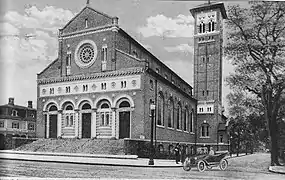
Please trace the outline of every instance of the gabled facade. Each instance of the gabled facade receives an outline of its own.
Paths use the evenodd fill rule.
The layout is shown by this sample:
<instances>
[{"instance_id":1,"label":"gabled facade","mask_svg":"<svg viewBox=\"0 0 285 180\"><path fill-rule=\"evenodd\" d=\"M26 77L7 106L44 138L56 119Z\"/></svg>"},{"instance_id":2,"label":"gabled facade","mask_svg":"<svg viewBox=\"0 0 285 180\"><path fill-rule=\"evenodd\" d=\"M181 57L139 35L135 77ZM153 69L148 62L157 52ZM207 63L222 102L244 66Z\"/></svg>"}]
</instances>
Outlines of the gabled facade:
<instances>
[{"instance_id":1,"label":"gabled facade","mask_svg":"<svg viewBox=\"0 0 285 180\"><path fill-rule=\"evenodd\" d=\"M192 87L118 26L118 17L112 17L93 9L88 5L59 31L59 43L58 58L54 61L37 76L38 101L37 136L48 138L94 138L127 139L138 141L149 141L151 132L150 107L150 102L156 102L154 135L157 143L161 144L160 148L171 152L172 144L178 142L183 143L190 148L194 148L196 127L195 118L197 102L192 93Z\"/></svg>"}]
</instances>

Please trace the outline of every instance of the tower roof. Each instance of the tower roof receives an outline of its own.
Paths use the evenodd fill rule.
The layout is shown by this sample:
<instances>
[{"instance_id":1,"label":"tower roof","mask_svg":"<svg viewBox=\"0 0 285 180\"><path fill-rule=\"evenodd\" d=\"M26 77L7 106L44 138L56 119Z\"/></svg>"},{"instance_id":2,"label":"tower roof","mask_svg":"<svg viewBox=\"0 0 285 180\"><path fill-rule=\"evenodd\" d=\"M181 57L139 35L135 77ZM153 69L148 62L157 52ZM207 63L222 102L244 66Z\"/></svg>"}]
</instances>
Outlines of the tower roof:
<instances>
[{"instance_id":1,"label":"tower roof","mask_svg":"<svg viewBox=\"0 0 285 180\"><path fill-rule=\"evenodd\" d=\"M222 17L225 19L227 19L227 16L226 11L224 5L224 3L220 2L213 2L209 3L205 3L197 6L191 9L190 10L191 13L193 17L195 13L198 12L208 10L217 9L217 8L221 10Z\"/></svg>"}]
</instances>

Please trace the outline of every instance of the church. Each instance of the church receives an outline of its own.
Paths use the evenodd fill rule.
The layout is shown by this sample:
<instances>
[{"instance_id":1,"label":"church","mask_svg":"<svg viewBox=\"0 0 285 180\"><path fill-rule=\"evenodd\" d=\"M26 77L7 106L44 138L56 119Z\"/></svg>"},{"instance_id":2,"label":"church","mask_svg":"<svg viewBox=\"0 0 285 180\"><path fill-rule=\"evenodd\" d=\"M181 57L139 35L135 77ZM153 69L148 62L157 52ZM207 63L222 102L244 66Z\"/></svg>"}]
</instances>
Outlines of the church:
<instances>
[{"instance_id":1,"label":"church","mask_svg":"<svg viewBox=\"0 0 285 180\"><path fill-rule=\"evenodd\" d=\"M88 0L86 6L63 27L59 30L58 43L59 41L58 58L37 75L37 125L36 130L38 138L78 138L125 140L130 147L129 151L142 142L149 142L151 137L152 121L154 128L154 140L159 151L170 151L176 143L181 143L190 153L201 139L200 145L204 146L209 144L218 145L217 133L219 124L223 124L221 113L218 108L221 102L221 64L222 60L221 47L218 47L219 54L213 54L212 59L216 56L215 67L220 69L210 70L211 75L216 76L211 78L215 87L206 89L205 82L204 75L196 70L200 68L200 57L196 52L202 42L201 38L204 34L195 35L194 82L194 88L186 82L133 38L119 26L119 17L112 17L91 7ZM213 26L218 28L213 30L210 41L215 41L215 46L219 46L222 35L220 29L224 10L221 6L214 7ZM150 118L151 107L155 107L154 119ZM205 114L198 110L213 108ZM201 17L195 14L201 10L196 9L193 17ZM199 114L205 116L203 120L198 118ZM203 88L203 97L198 94ZM209 90L209 98L204 97L206 91L207 95ZM198 24L195 33L200 28ZM220 85L216 87L215 80ZM221 142L226 144L226 138ZM225 130L220 131L225 135ZM204 124L208 125L204 130Z\"/></svg>"}]
</instances>

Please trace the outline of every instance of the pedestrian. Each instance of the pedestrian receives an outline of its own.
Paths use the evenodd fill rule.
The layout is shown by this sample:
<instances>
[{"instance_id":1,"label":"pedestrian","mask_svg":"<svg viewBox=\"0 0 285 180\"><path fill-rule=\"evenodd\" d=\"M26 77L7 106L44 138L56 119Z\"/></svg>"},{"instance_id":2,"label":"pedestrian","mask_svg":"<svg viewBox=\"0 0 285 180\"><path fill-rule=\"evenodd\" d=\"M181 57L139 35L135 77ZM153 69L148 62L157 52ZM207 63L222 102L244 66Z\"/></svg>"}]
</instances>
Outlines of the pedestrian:
<instances>
[{"instance_id":1,"label":"pedestrian","mask_svg":"<svg viewBox=\"0 0 285 180\"><path fill-rule=\"evenodd\" d=\"M210 147L209 155L214 155L215 153L213 149L213 147Z\"/></svg>"},{"instance_id":2,"label":"pedestrian","mask_svg":"<svg viewBox=\"0 0 285 180\"><path fill-rule=\"evenodd\" d=\"M179 143L177 143L174 149L175 154L176 164L179 164L180 158L180 147Z\"/></svg>"}]
</instances>

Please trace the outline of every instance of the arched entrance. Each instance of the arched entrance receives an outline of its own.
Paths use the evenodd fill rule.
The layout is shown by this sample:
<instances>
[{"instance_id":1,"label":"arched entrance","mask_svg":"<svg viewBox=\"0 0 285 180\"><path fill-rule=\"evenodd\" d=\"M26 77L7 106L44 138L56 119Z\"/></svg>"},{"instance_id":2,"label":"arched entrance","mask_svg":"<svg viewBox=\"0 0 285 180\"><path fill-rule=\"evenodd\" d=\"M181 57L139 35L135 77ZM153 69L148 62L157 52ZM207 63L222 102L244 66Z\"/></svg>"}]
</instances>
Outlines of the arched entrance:
<instances>
[{"instance_id":1,"label":"arched entrance","mask_svg":"<svg viewBox=\"0 0 285 180\"><path fill-rule=\"evenodd\" d=\"M124 100L120 102L118 112L119 110L119 139L128 138L130 138L130 107L130 103L126 100Z\"/></svg>"},{"instance_id":2,"label":"arched entrance","mask_svg":"<svg viewBox=\"0 0 285 180\"><path fill-rule=\"evenodd\" d=\"M51 105L53 106L50 106L49 111L49 138L57 138L57 123L58 125L57 120L57 110L58 110L56 106L55 105Z\"/></svg>"},{"instance_id":3,"label":"arched entrance","mask_svg":"<svg viewBox=\"0 0 285 180\"><path fill-rule=\"evenodd\" d=\"M82 126L82 138L91 138L91 107L89 103L85 103L81 108L81 112Z\"/></svg>"},{"instance_id":4,"label":"arched entrance","mask_svg":"<svg viewBox=\"0 0 285 180\"><path fill-rule=\"evenodd\" d=\"M2 134L0 134L0 150L4 150L5 148L5 136Z\"/></svg>"}]
</instances>

